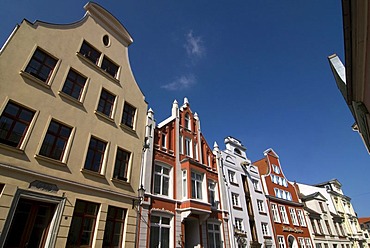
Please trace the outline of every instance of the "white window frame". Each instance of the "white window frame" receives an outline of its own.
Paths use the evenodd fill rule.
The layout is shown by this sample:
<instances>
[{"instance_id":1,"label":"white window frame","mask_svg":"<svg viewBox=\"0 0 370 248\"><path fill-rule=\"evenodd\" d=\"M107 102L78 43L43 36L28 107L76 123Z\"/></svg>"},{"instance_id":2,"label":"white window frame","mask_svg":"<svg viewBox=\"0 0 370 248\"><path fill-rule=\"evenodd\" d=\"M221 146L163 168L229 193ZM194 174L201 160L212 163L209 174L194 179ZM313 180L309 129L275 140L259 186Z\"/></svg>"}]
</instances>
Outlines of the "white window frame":
<instances>
[{"instance_id":1,"label":"white window frame","mask_svg":"<svg viewBox=\"0 0 370 248\"><path fill-rule=\"evenodd\" d=\"M281 218L280 220L279 212L277 206L277 204L273 203L271 203L271 209L273 217L273 221L277 223L281 223Z\"/></svg>"},{"instance_id":2,"label":"white window frame","mask_svg":"<svg viewBox=\"0 0 370 248\"><path fill-rule=\"evenodd\" d=\"M310 238L305 238L306 248L312 248L312 244Z\"/></svg>"},{"instance_id":3,"label":"white window frame","mask_svg":"<svg viewBox=\"0 0 370 248\"><path fill-rule=\"evenodd\" d=\"M192 157L192 140L189 138L185 137L185 155L189 157Z\"/></svg>"},{"instance_id":4,"label":"white window frame","mask_svg":"<svg viewBox=\"0 0 370 248\"><path fill-rule=\"evenodd\" d=\"M234 171L228 170L229 180L230 184L231 183L237 184L236 175L236 173Z\"/></svg>"},{"instance_id":5,"label":"white window frame","mask_svg":"<svg viewBox=\"0 0 370 248\"><path fill-rule=\"evenodd\" d=\"M207 223L207 238L211 232L215 246L213 247L209 246L211 245L209 243L208 246L210 248L215 248L221 243L223 243L221 229L221 225L218 223ZM216 240L216 235L214 235L218 233L219 234L220 240ZM213 230L208 229L209 225L211 225L213 226ZM215 230L214 226L218 226L218 230Z\"/></svg>"},{"instance_id":6,"label":"white window frame","mask_svg":"<svg viewBox=\"0 0 370 248\"><path fill-rule=\"evenodd\" d=\"M161 147L165 149L166 149L167 145L166 142L167 144L167 137L166 133L162 133L161 136L162 138L161 143Z\"/></svg>"},{"instance_id":7,"label":"white window frame","mask_svg":"<svg viewBox=\"0 0 370 248\"><path fill-rule=\"evenodd\" d=\"M306 222L305 220L303 211L301 209L297 209L297 214L299 222L301 226L306 227Z\"/></svg>"},{"instance_id":8,"label":"white window frame","mask_svg":"<svg viewBox=\"0 0 370 248\"><path fill-rule=\"evenodd\" d=\"M195 194L194 198L193 198L193 194L192 197L193 199L196 199L202 200L203 198L203 185L204 175L198 172L192 171L191 170L191 174L192 190L193 193L193 185L195 188ZM196 177L197 175L201 177L201 179L199 179ZM199 188L201 190L198 192ZM193 176L194 173L194 178ZM194 181L194 186L193 184ZM200 183L200 188L199 186Z\"/></svg>"},{"instance_id":9,"label":"white window frame","mask_svg":"<svg viewBox=\"0 0 370 248\"><path fill-rule=\"evenodd\" d=\"M277 236L278 242L278 248L286 248L286 246L284 236L279 235Z\"/></svg>"},{"instance_id":10,"label":"white window frame","mask_svg":"<svg viewBox=\"0 0 370 248\"><path fill-rule=\"evenodd\" d=\"M270 236L269 232L269 228L268 223L262 222L261 223L261 227L263 236Z\"/></svg>"},{"instance_id":11,"label":"white window frame","mask_svg":"<svg viewBox=\"0 0 370 248\"><path fill-rule=\"evenodd\" d=\"M301 248L305 248L305 240L303 238L299 237L298 240Z\"/></svg>"},{"instance_id":12,"label":"white window frame","mask_svg":"<svg viewBox=\"0 0 370 248\"><path fill-rule=\"evenodd\" d=\"M279 205L279 210L282 218L282 222L285 224L289 224L289 220L287 214L285 206L281 205Z\"/></svg>"},{"instance_id":13,"label":"white window frame","mask_svg":"<svg viewBox=\"0 0 370 248\"><path fill-rule=\"evenodd\" d=\"M150 222L150 228L155 227L159 227L159 247L161 247L161 240L162 228L168 228L169 230L169 238L168 242L170 247L171 247L172 241L172 231L171 229L172 217L170 216L158 214L154 214L153 216L159 217L159 223L154 223ZM169 224L163 224L162 222L163 218L165 218L169 219ZM149 243L150 245L150 241L149 239ZM150 237L149 238L150 240Z\"/></svg>"},{"instance_id":14,"label":"white window frame","mask_svg":"<svg viewBox=\"0 0 370 248\"><path fill-rule=\"evenodd\" d=\"M234 207L240 207L240 203L239 194L231 192L233 193L231 193L232 203Z\"/></svg>"},{"instance_id":15,"label":"white window frame","mask_svg":"<svg viewBox=\"0 0 370 248\"><path fill-rule=\"evenodd\" d=\"M183 198L187 198L187 170L182 170L182 196Z\"/></svg>"},{"instance_id":16,"label":"white window frame","mask_svg":"<svg viewBox=\"0 0 370 248\"><path fill-rule=\"evenodd\" d=\"M212 180L209 180L208 183L208 191L211 196L212 191L214 195L214 200L213 204L210 200L211 207L218 208L217 187L217 182ZM213 185L213 187L210 186ZM209 197L211 198L210 195Z\"/></svg>"},{"instance_id":17,"label":"white window frame","mask_svg":"<svg viewBox=\"0 0 370 248\"><path fill-rule=\"evenodd\" d=\"M157 195L160 195L168 197L172 196L171 191L172 193L171 187L172 183L171 176L172 172L172 168L169 166L163 164L155 163L155 167L157 166L161 167L161 172L156 172L154 167L154 172L153 189L153 193ZM155 188L156 176L159 176L160 178L160 191L161 192L157 193L154 192ZM167 188L168 195L164 194L163 195L164 187L163 181L165 177L166 178L168 179L168 190ZM165 168L169 170L169 171L168 175L163 173L163 169Z\"/></svg>"},{"instance_id":18,"label":"white window frame","mask_svg":"<svg viewBox=\"0 0 370 248\"><path fill-rule=\"evenodd\" d=\"M252 183L255 191L261 191L259 180L255 179L252 179Z\"/></svg>"},{"instance_id":19,"label":"white window frame","mask_svg":"<svg viewBox=\"0 0 370 248\"><path fill-rule=\"evenodd\" d=\"M257 203L258 211L261 213L265 213L265 209L263 200L261 200L257 199Z\"/></svg>"},{"instance_id":20,"label":"white window frame","mask_svg":"<svg viewBox=\"0 0 370 248\"><path fill-rule=\"evenodd\" d=\"M243 220L244 219L236 218L235 219L235 228L241 231L244 231Z\"/></svg>"},{"instance_id":21,"label":"white window frame","mask_svg":"<svg viewBox=\"0 0 370 248\"><path fill-rule=\"evenodd\" d=\"M294 208L289 208L289 210L291 218L293 225L298 226L299 226L299 222L298 221L296 212Z\"/></svg>"},{"instance_id":22,"label":"white window frame","mask_svg":"<svg viewBox=\"0 0 370 248\"><path fill-rule=\"evenodd\" d=\"M183 147L183 136L180 135L179 138L179 152L180 154L184 154Z\"/></svg>"}]
</instances>

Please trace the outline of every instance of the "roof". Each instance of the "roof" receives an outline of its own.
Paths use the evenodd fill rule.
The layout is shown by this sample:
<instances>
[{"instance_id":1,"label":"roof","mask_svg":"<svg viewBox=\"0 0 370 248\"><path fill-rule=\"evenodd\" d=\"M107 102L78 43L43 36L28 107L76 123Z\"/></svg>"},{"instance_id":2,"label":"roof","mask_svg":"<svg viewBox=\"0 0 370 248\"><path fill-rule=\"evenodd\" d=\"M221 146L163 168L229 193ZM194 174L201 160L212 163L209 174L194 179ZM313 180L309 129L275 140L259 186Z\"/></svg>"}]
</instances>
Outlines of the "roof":
<instances>
[{"instance_id":1,"label":"roof","mask_svg":"<svg viewBox=\"0 0 370 248\"><path fill-rule=\"evenodd\" d=\"M362 218L358 218L358 220L360 224L369 223L370 221L370 217L360 217Z\"/></svg>"}]
</instances>

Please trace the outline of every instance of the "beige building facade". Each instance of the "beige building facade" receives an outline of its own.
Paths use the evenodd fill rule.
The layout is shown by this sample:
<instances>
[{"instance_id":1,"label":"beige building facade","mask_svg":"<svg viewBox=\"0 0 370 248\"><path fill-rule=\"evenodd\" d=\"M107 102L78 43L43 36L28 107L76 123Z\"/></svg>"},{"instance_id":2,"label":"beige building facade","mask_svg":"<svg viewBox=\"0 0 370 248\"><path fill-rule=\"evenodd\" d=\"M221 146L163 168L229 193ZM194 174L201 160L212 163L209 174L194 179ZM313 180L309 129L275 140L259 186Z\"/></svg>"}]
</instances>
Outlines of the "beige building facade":
<instances>
[{"instance_id":1,"label":"beige building facade","mask_svg":"<svg viewBox=\"0 0 370 248\"><path fill-rule=\"evenodd\" d=\"M134 247L136 238L136 215L137 191L139 184L147 107L144 97L133 76L128 59L128 47L133 41L128 32L118 20L98 4L88 2L85 6L86 14L82 19L72 24L58 25L37 21L33 23L26 20L16 27L0 51L0 242L0 247L104 247Z\"/></svg>"}]
</instances>

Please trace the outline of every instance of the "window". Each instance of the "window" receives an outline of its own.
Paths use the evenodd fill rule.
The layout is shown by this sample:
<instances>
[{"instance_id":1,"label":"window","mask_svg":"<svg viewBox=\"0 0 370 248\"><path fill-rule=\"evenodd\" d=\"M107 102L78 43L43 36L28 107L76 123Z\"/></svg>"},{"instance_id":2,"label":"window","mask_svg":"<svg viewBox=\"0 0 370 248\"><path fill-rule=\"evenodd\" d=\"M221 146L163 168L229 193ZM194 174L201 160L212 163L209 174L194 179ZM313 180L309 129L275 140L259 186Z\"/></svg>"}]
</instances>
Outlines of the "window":
<instances>
[{"instance_id":1,"label":"window","mask_svg":"<svg viewBox=\"0 0 370 248\"><path fill-rule=\"evenodd\" d=\"M191 172L192 190L192 198L195 199L202 199L202 182L203 178L201 174L195 172Z\"/></svg>"},{"instance_id":2,"label":"window","mask_svg":"<svg viewBox=\"0 0 370 248\"><path fill-rule=\"evenodd\" d=\"M216 183L213 181L209 181L208 183L209 197L209 201L212 207L217 207L216 200Z\"/></svg>"},{"instance_id":3,"label":"window","mask_svg":"<svg viewBox=\"0 0 370 248\"><path fill-rule=\"evenodd\" d=\"M104 231L103 248L120 247L122 246L122 239L125 220L126 210L121 208L110 206L108 206L108 209L107 218Z\"/></svg>"},{"instance_id":4,"label":"window","mask_svg":"<svg viewBox=\"0 0 370 248\"><path fill-rule=\"evenodd\" d=\"M276 174L280 174L280 170L279 166L278 166L274 164L272 164L273 170Z\"/></svg>"},{"instance_id":5,"label":"window","mask_svg":"<svg viewBox=\"0 0 370 248\"><path fill-rule=\"evenodd\" d=\"M255 179L252 179L252 183L255 191L261 191L259 183L259 181Z\"/></svg>"},{"instance_id":6,"label":"window","mask_svg":"<svg viewBox=\"0 0 370 248\"><path fill-rule=\"evenodd\" d=\"M166 134L164 133L162 133L161 138L161 144L162 148L166 148Z\"/></svg>"},{"instance_id":7,"label":"window","mask_svg":"<svg viewBox=\"0 0 370 248\"><path fill-rule=\"evenodd\" d=\"M27 109L17 104L12 102L8 102L1 116L0 121L0 142L3 144L18 148L20 147L24 139L29 127L35 113L35 112Z\"/></svg>"},{"instance_id":8,"label":"window","mask_svg":"<svg viewBox=\"0 0 370 248\"><path fill-rule=\"evenodd\" d=\"M67 76L66 80L62 89L62 92L80 101L82 94L87 78L81 75L74 70L72 69L71 68Z\"/></svg>"},{"instance_id":9,"label":"window","mask_svg":"<svg viewBox=\"0 0 370 248\"><path fill-rule=\"evenodd\" d=\"M198 149L198 145L195 141L194 145L195 157L196 160L199 160Z\"/></svg>"},{"instance_id":10,"label":"window","mask_svg":"<svg viewBox=\"0 0 370 248\"><path fill-rule=\"evenodd\" d=\"M271 208L273 216L274 223L275 222L281 223L280 222L280 217L278 212L277 205L273 203L271 203Z\"/></svg>"},{"instance_id":11,"label":"window","mask_svg":"<svg viewBox=\"0 0 370 248\"><path fill-rule=\"evenodd\" d=\"M340 236L341 235L338 228L338 223L334 223L334 225L337 235Z\"/></svg>"},{"instance_id":12,"label":"window","mask_svg":"<svg viewBox=\"0 0 370 248\"><path fill-rule=\"evenodd\" d=\"M306 224L304 216L303 211L299 209L297 209L297 214L299 222L301 226L306 226Z\"/></svg>"},{"instance_id":13,"label":"window","mask_svg":"<svg viewBox=\"0 0 370 248\"><path fill-rule=\"evenodd\" d=\"M53 120L50 123L50 124L43 142L39 153L40 155L48 157L53 159L62 161L72 129L72 128L66 126L60 123Z\"/></svg>"},{"instance_id":14,"label":"window","mask_svg":"<svg viewBox=\"0 0 370 248\"><path fill-rule=\"evenodd\" d=\"M284 236L277 236L278 240L278 244L279 248L285 248L286 247L285 243Z\"/></svg>"},{"instance_id":15,"label":"window","mask_svg":"<svg viewBox=\"0 0 370 248\"><path fill-rule=\"evenodd\" d=\"M311 223L311 225L313 229L314 234L317 234L317 230L316 225L314 219L310 219Z\"/></svg>"},{"instance_id":16,"label":"window","mask_svg":"<svg viewBox=\"0 0 370 248\"><path fill-rule=\"evenodd\" d=\"M265 203L261 200L257 200L257 204L258 210L260 213L265 213L264 204Z\"/></svg>"},{"instance_id":17,"label":"window","mask_svg":"<svg viewBox=\"0 0 370 248\"><path fill-rule=\"evenodd\" d=\"M221 240L220 225L216 224L208 224L208 243L209 241L208 247L211 248L221 248Z\"/></svg>"},{"instance_id":18,"label":"window","mask_svg":"<svg viewBox=\"0 0 370 248\"><path fill-rule=\"evenodd\" d=\"M325 210L322 202L319 202L319 204L320 208L323 213L327 213L326 212Z\"/></svg>"},{"instance_id":19,"label":"window","mask_svg":"<svg viewBox=\"0 0 370 248\"><path fill-rule=\"evenodd\" d=\"M101 68L113 77L116 78L119 66L117 65L108 58L106 57L108 56L104 56L101 66Z\"/></svg>"},{"instance_id":20,"label":"window","mask_svg":"<svg viewBox=\"0 0 370 248\"><path fill-rule=\"evenodd\" d=\"M190 118L188 113L186 113L185 116L185 128L189 130L191 130L190 123Z\"/></svg>"},{"instance_id":21,"label":"window","mask_svg":"<svg viewBox=\"0 0 370 248\"><path fill-rule=\"evenodd\" d=\"M117 150L115 164L113 177L120 180L127 181L128 180L127 175L129 164L131 153L120 148L117 148Z\"/></svg>"},{"instance_id":22,"label":"window","mask_svg":"<svg viewBox=\"0 0 370 248\"><path fill-rule=\"evenodd\" d=\"M237 183L235 175L235 172L234 171L230 171L229 169L228 173L229 177L229 182L232 183L236 184Z\"/></svg>"},{"instance_id":23,"label":"window","mask_svg":"<svg viewBox=\"0 0 370 248\"><path fill-rule=\"evenodd\" d=\"M232 202L233 206L239 207L239 194L233 193L231 193L232 198Z\"/></svg>"},{"instance_id":24,"label":"window","mask_svg":"<svg viewBox=\"0 0 370 248\"><path fill-rule=\"evenodd\" d=\"M299 225L295 209L293 208L289 208L289 210L291 218L293 225L297 226Z\"/></svg>"},{"instance_id":25,"label":"window","mask_svg":"<svg viewBox=\"0 0 370 248\"><path fill-rule=\"evenodd\" d=\"M269 236L270 235L269 232L268 223L266 223L262 222L261 225L262 232L264 236Z\"/></svg>"},{"instance_id":26,"label":"window","mask_svg":"<svg viewBox=\"0 0 370 248\"><path fill-rule=\"evenodd\" d=\"M26 72L42 81L43 82L47 83L57 63L57 59L54 58L43 51L41 49L37 48L25 70L25 72Z\"/></svg>"},{"instance_id":27,"label":"window","mask_svg":"<svg viewBox=\"0 0 370 248\"><path fill-rule=\"evenodd\" d=\"M123 124L131 128L135 127L134 126L134 123L136 111L136 108L131 105L127 103L125 103L124 106L122 121L122 125Z\"/></svg>"},{"instance_id":28,"label":"window","mask_svg":"<svg viewBox=\"0 0 370 248\"><path fill-rule=\"evenodd\" d=\"M161 216L156 216L152 215L150 219L150 247L154 247L169 248L170 246L170 218Z\"/></svg>"},{"instance_id":29,"label":"window","mask_svg":"<svg viewBox=\"0 0 370 248\"><path fill-rule=\"evenodd\" d=\"M235 228L241 231L245 230L243 228L243 219L235 218Z\"/></svg>"},{"instance_id":30,"label":"window","mask_svg":"<svg viewBox=\"0 0 370 248\"><path fill-rule=\"evenodd\" d=\"M191 147L192 147L191 143L191 139L187 138L185 138L185 155L191 157L192 153L191 155Z\"/></svg>"},{"instance_id":31,"label":"window","mask_svg":"<svg viewBox=\"0 0 370 248\"><path fill-rule=\"evenodd\" d=\"M188 171L184 170L182 172L182 189L183 197L186 198L187 196L187 172Z\"/></svg>"},{"instance_id":32,"label":"window","mask_svg":"<svg viewBox=\"0 0 370 248\"><path fill-rule=\"evenodd\" d=\"M97 65L101 54L99 51L94 48L89 44L85 41L84 41L82 45L80 50L80 54L87 58L89 60L93 63Z\"/></svg>"},{"instance_id":33,"label":"window","mask_svg":"<svg viewBox=\"0 0 370 248\"><path fill-rule=\"evenodd\" d=\"M67 241L67 247L85 246L92 247L92 242L93 234L99 206L98 204L80 200L77 200L75 206L72 219Z\"/></svg>"},{"instance_id":34,"label":"window","mask_svg":"<svg viewBox=\"0 0 370 248\"><path fill-rule=\"evenodd\" d=\"M329 222L327 221L329 220L325 220L325 224L328 231L329 235L332 235L332 233Z\"/></svg>"},{"instance_id":35,"label":"window","mask_svg":"<svg viewBox=\"0 0 370 248\"><path fill-rule=\"evenodd\" d=\"M305 238L306 248L312 248L311 240L309 238Z\"/></svg>"},{"instance_id":36,"label":"window","mask_svg":"<svg viewBox=\"0 0 370 248\"><path fill-rule=\"evenodd\" d=\"M157 194L168 196L169 194L170 168L165 166L157 165L156 163L155 167L154 176L154 193Z\"/></svg>"},{"instance_id":37,"label":"window","mask_svg":"<svg viewBox=\"0 0 370 248\"><path fill-rule=\"evenodd\" d=\"M287 215L285 206L283 206L279 205L280 215L281 213L282 222L286 224L289 224L289 221Z\"/></svg>"},{"instance_id":38,"label":"window","mask_svg":"<svg viewBox=\"0 0 370 248\"><path fill-rule=\"evenodd\" d=\"M96 172L100 172L103 164L105 152L107 144L107 143L93 137L91 137L90 141L87 155L84 167L84 169L90 170Z\"/></svg>"},{"instance_id":39,"label":"window","mask_svg":"<svg viewBox=\"0 0 370 248\"><path fill-rule=\"evenodd\" d=\"M104 89L103 89L101 93L99 102L97 111L98 110L101 113L109 117L111 117L113 112L113 108L116 97L116 96L112 94Z\"/></svg>"},{"instance_id":40,"label":"window","mask_svg":"<svg viewBox=\"0 0 370 248\"><path fill-rule=\"evenodd\" d=\"M342 236L345 236L346 235L342 224L337 224L339 225Z\"/></svg>"},{"instance_id":41,"label":"window","mask_svg":"<svg viewBox=\"0 0 370 248\"><path fill-rule=\"evenodd\" d=\"M305 248L305 240L302 238L298 238L299 243L301 248Z\"/></svg>"},{"instance_id":42,"label":"window","mask_svg":"<svg viewBox=\"0 0 370 248\"><path fill-rule=\"evenodd\" d=\"M318 224L320 234L324 235L323 229L321 223L321 221L319 220L317 220L317 226Z\"/></svg>"}]
</instances>

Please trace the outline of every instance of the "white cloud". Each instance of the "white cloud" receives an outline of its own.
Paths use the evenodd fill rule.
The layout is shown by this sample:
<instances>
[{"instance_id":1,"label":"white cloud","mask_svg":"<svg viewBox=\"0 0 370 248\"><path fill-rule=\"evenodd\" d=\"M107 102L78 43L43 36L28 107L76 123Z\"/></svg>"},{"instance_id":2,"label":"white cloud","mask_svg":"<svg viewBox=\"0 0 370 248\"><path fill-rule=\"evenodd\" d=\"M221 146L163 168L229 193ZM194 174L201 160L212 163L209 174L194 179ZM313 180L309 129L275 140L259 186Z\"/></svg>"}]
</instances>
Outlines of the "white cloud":
<instances>
[{"instance_id":1,"label":"white cloud","mask_svg":"<svg viewBox=\"0 0 370 248\"><path fill-rule=\"evenodd\" d=\"M173 81L172 82L165 85L162 85L161 88L163 88L167 90L173 91L186 89L190 87L196 83L196 80L194 76L192 75L184 75L182 76L177 78Z\"/></svg>"},{"instance_id":2,"label":"white cloud","mask_svg":"<svg viewBox=\"0 0 370 248\"><path fill-rule=\"evenodd\" d=\"M191 29L186 35L186 42L184 46L189 57L194 58L202 58L205 53L205 48L203 44L202 38L199 36L193 36L193 32Z\"/></svg>"}]
</instances>

